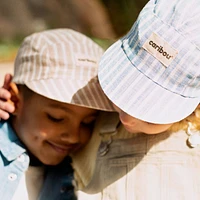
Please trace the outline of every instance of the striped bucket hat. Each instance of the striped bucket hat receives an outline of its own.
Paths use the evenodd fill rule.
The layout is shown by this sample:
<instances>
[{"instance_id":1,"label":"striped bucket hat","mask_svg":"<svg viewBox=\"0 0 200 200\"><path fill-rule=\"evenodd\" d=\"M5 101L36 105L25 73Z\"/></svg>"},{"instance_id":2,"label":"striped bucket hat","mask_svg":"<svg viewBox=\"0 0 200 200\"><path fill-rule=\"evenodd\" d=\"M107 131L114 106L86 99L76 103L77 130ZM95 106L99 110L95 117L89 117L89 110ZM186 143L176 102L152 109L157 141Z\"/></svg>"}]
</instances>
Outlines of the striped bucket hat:
<instances>
[{"instance_id":1,"label":"striped bucket hat","mask_svg":"<svg viewBox=\"0 0 200 200\"><path fill-rule=\"evenodd\" d=\"M56 29L52 30L49 30L33 34L25 38L18 52L15 62L13 81L18 84L23 84L33 91L48 98L62 102L86 107L100 110L113 111L113 108L110 102L104 94L99 84L97 77L97 72L99 60L103 53L103 50L95 43L90 39L82 34L69 29Z\"/></svg>"},{"instance_id":2,"label":"striped bucket hat","mask_svg":"<svg viewBox=\"0 0 200 200\"><path fill-rule=\"evenodd\" d=\"M147 122L162 124L172 123L181 120L194 111L200 101L200 8L200 0L150 0L142 10L132 28L126 35L111 46L104 54L101 60L98 75L101 87L110 100L125 112L134 117Z\"/></svg>"}]
</instances>

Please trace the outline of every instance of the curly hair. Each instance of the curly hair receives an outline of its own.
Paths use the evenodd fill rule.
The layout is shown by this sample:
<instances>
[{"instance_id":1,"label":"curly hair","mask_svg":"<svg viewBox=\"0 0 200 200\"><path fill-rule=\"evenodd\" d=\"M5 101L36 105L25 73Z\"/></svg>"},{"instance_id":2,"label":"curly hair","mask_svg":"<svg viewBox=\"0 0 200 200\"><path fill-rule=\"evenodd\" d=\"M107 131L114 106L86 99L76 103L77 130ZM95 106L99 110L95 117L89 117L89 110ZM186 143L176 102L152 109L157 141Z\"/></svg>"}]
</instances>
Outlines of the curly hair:
<instances>
[{"instance_id":1,"label":"curly hair","mask_svg":"<svg viewBox=\"0 0 200 200\"><path fill-rule=\"evenodd\" d=\"M174 132L175 132L182 129L183 130L187 131L188 127L192 128L194 130L200 130L200 105L198 105L196 109L195 108L194 112L189 115L189 116L182 120L173 124L169 129L169 131Z\"/></svg>"}]
</instances>

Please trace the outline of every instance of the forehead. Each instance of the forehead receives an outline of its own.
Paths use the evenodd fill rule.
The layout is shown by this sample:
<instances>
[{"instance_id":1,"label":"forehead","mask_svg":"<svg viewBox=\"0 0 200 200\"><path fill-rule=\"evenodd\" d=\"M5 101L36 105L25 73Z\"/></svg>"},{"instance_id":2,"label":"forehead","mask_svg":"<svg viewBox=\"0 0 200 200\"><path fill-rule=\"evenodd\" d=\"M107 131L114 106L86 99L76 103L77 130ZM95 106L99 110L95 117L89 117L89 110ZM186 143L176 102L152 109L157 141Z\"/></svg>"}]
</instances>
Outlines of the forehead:
<instances>
[{"instance_id":1,"label":"forehead","mask_svg":"<svg viewBox=\"0 0 200 200\"><path fill-rule=\"evenodd\" d=\"M97 110L85 107L86 106L81 106L67 103L61 102L47 98L43 96L33 92L33 93L30 99L31 99L31 102L28 103L31 103L33 108L36 107L41 107L42 110L48 108L46 109L51 109L56 111L57 110L67 113L82 115L92 115L97 113Z\"/></svg>"}]
</instances>

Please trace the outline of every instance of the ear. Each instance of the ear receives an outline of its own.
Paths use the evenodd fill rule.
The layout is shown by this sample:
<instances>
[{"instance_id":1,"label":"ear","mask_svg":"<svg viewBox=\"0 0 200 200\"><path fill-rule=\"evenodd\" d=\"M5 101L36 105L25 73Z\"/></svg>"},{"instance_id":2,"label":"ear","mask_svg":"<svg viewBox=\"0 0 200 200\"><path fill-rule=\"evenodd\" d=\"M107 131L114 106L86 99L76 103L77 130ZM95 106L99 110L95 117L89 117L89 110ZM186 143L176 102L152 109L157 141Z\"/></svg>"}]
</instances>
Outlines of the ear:
<instances>
[{"instance_id":1,"label":"ear","mask_svg":"<svg viewBox=\"0 0 200 200\"><path fill-rule=\"evenodd\" d=\"M15 83L11 82L10 85L9 90L11 94L11 102L15 107L15 111L11 114L15 115L17 114L21 100L22 100L21 97L22 99L20 92L19 93L19 89L18 87Z\"/></svg>"}]
</instances>

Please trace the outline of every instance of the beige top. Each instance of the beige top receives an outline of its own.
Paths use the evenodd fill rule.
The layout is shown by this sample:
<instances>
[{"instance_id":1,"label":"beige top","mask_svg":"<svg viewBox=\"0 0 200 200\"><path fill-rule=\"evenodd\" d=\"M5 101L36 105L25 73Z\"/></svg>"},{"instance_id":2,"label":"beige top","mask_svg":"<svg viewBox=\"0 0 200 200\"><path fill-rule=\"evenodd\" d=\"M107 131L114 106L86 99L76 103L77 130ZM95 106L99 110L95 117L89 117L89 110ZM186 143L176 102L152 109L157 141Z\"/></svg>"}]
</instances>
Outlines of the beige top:
<instances>
[{"instance_id":1,"label":"beige top","mask_svg":"<svg viewBox=\"0 0 200 200\"><path fill-rule=\"evenodd\" d=\"M183 200L189 199L196 200L200 200L200 192L199 188L200 182L199 174L200 164L200 145L195 148L190 148L187 143L188 136L184 130L171 133L167 131L163 133L153 135L141 134L132 134L125 131L122 125L116 128L114 132L107 135L105 129L114 131L109 126L105 126L106 116L99 121L98 122L91 140L87 146L78 154L72 157L76 181L78 190L82 190L82 192L78 191L78 199L83 200L131 200L136 199L141 200L145 199L152 200L170 200L174 199ZM108 152L104 155L100 155L103 144L110 140L110 135L114 142L110 143ZM113 133L117 130L117 135ZM105 133L101 136L102 131Z\"/></svg>"},{"instance_id":2,"label":"beige top","mask_svg":"<svg viewBox=\"0 0 200 200\"><path fill-rule=\"evenodd\" d=\"M110 113L102 112L99 117L95 126L95 128L92 137L87 145L80 151L72 156L74 172L74 175L77 188L78 189L80 190L86 187L90 181L93 175L96 164L96 160L97 154L101 141L108 141L111 135L113 140L118 139L125 139L129 138L136 137L137 134L132 134L128 132L124 129L122 125L117 129L117 125L119 124L119 118L117 113Z\"/></svg>"}]
</instances>

